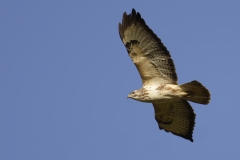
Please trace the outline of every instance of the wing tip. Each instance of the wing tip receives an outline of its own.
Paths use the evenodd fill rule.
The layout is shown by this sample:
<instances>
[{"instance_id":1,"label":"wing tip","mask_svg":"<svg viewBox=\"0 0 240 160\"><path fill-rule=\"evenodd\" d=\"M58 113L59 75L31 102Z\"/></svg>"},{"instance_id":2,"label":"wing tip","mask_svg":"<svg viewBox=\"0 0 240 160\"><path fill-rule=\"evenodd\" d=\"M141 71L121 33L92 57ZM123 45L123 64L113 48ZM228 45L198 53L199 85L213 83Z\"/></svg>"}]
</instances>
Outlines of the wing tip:
<instances>
[{"instance_id":1,"label":"wing tip","mask_svg":"<svg viewBox=\"0 0 240 160\"><path fill-rule=\"evenodd\" d=\"M132 7L132 12L129 14L128 15L125 11L123 14L122 19L122 23L119 23L119 27L118 27L120 35L121 35L121 39L125 38L124 37L124 33L123 33L127 28L133 24L135 24L138 20L140 23L144 23L145 25L145 21L141 18L141 16L139 12L135 12L137 11L133 8Z\"/></svg>"},{"instance_id":2,"label":"wing tip","mask_svg":"<svg viewBox=\"0 0 240 160\"><path fill-rule=\"evenodd\" d=\"M118 27L119 35L121 39L123 38L122 35L122 26L120 22L118 25Z\"/></svg>"},{"instance_id":3,"label":"wing tip","mask_svg":"<svg viewBox=\"0 0 240 160\"><path fill-rule=\"evenodd\" d=\"M167 124L165 122L165 125L162 121L158 121L158 118L156 117L156 113L161 111L162 113L163 111L163 107L165 106L161 106L162 110L158 110L159 105L158 107L157 105L153 103L154 108L155 112L155 120L157 121L159 129L169 133L169 132L173 134L174 135L181 137L192 142L194 141L193 138L193 133L195 125L196 114L195 114L193 109L190 104L189 104L187 100L180 100L179 103L173 103L173 106L177 107L180 109L181 113L186 113L184 117L182 117L188 119L188 122L190 123L182 123L183 122L181 121L175 121L176 122L181 122L181 123L177 124L176 123L174 128L174 126L171 128L165 127L172 124ZM185 107L184 108L188 111L186 112L181 111L181 108L183 108L176 105L178 104L179 104ZM179 116L180 115L176 116L179 117ZM173 121L174 123L174 119ZM180 131L182 132L179 132Z\"/></svg>"},{"instance_id":4,"label":"wing tip","mask_svg":"<svg viewBox=\"0 0 240 160\"><path fill-rule=\"evenodd\" d=\"M192 137L193 133L193 129L190 131L191 132L186 135L180 134L170 131L166 130L167 129L161 128L159 125L159 129L161 130L165 130L164 131L169 133L169 132L173 134L174 135L181 137L192 142L194 141L193 139L193 135Z\"/></svg>"}]
</instances>

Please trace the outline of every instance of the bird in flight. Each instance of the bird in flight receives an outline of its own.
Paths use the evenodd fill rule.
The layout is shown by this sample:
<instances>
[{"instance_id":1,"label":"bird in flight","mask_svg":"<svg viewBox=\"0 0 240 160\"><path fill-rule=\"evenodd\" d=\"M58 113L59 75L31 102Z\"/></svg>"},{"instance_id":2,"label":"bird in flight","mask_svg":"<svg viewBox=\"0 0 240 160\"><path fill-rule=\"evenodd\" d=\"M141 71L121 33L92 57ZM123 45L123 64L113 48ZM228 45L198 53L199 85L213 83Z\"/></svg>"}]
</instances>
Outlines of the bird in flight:
<instances>
[{"instance_id":1,"label":"bird in flight","mask_svg":"<svg viewBox=\"0 0 240 160\"><path fill-rule=\"evenodd\" d=\"M163 128L165 131L194 142L192 136L195 123L195 113L188 101L189 101L201 104L208 104L210 100L210 92L199 82L195 80L184 84L178 85L178 79L173 61L169 52L157 36L146 24L139 12L136 13L135 9L132 9L132 13L128 15L124 12L121 24L120 22L118 28L120 37L127 50L129 56L135 65L139 73L142 80L142 88L134 91L129 94L128 97L138 101L152 103L155 111L155 118L161 131Z\"/></svg>"}]
</instances>

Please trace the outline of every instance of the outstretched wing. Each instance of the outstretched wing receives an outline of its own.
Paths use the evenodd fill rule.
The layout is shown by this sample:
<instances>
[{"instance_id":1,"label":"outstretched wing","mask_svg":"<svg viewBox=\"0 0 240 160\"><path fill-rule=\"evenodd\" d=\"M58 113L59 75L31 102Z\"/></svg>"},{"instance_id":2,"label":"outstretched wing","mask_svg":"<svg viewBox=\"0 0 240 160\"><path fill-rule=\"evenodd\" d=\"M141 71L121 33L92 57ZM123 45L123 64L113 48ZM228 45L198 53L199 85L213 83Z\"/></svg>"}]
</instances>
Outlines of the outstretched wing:
<instances>
[{"instance_id":1,"label":"outstretched wing","mask_svg":"<svg viewBox=\"0 0 240 160\"><path fill-rule=\"evenodd\" d=\"M160 130L164 129L166 132L170 132L175 135L182 137L189 140L193 142L192 135L195 123L195 114L190 104L185 100L179 100L171 103L153 103L154 108L155 112L155 118L158 123Z\"/></svg>"},{"instance_id":2,"label":"outstretched wing","mask_svg":"<svg viewBox=\"0 0 240 160\"><path fill-rule=\"evenodd\" d=\"M119 31L120 37L124 44L127 49L129 55L136 66L142 79L143 85L146 85L151 83L158 84L168 83L177 84L177 75L175 71L175 67L172 59L169 52L166 48L161 41L145 23L144 19L142 19L140 13L136 13L136 12L133 8L132 13L127 16L126 11L123 15L122 24L120 22L118 27Z\"/></svg>"}]
</instances>

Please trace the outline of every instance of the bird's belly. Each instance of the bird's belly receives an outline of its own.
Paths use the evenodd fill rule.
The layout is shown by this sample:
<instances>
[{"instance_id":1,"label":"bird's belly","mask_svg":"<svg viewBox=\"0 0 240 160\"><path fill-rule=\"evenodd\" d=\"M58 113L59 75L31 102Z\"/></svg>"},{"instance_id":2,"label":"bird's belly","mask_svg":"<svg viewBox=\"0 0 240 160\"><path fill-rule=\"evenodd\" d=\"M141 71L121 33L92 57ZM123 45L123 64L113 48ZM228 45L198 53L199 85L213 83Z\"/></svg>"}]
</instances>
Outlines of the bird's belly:
<instances>
[{"instance_id":1,"label":"bird's belly","mask_svg":"<svg viewBox=\"0 0 240 160\"><path fill-rule=\"evenodd\" d=\"M156 87L152 87L148 89L148 93L149 93L148 95L152 102L164 103L167 102L177 100L181 98L180 94L182 90L178 85L168 84L164 84Z\"/></svg>"},{"instance_id":2,"label":"bird's belly","mask_svg":"<svg viewBox=\"0 0 240 160\"><path fill-rule=\"evenodd\" d=\"M167 94L152 93L150 93L149 96L150 97L152 102L166 103L167 102L176 100L180 99L180 97L175 95Z\"/></svg>"}]
</instances>

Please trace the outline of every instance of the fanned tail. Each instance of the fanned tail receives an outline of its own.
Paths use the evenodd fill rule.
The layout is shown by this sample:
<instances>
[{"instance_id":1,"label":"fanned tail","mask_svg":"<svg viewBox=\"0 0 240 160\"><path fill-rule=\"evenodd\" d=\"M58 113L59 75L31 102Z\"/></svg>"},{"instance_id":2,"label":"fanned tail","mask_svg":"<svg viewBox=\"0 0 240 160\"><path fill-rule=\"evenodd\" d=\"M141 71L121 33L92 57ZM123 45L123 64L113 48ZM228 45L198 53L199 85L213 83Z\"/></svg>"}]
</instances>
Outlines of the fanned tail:
<instances>
[{"instance_id":1,"label":"fanned tail","mask_svg":"<svg viewBox=\"0 0 240 160\"><path fill-rule=\"evenodd\" d=\"M199 82L195 80L196 81L194 81L180 85L180 86L183 90L183 91L187 93L187 95L183 97L184 99L197 103L204 104L208 104L210 101L210 92Z\"/></svg>"}]
</instances>

